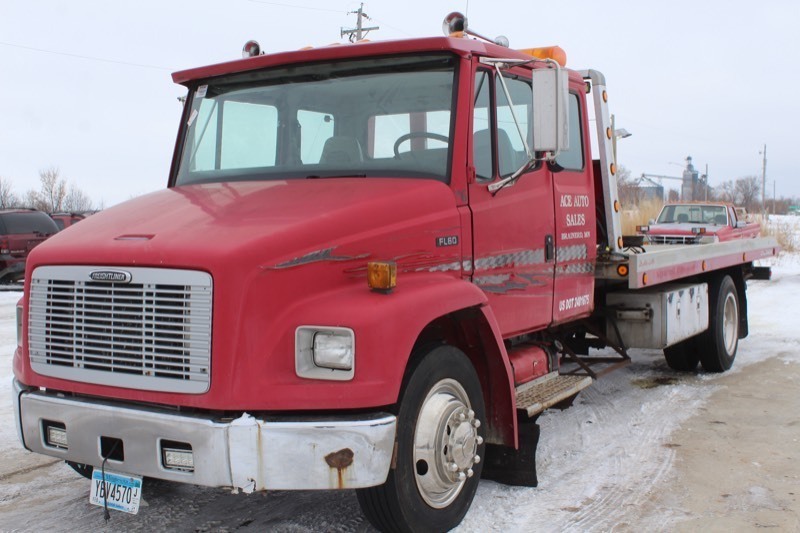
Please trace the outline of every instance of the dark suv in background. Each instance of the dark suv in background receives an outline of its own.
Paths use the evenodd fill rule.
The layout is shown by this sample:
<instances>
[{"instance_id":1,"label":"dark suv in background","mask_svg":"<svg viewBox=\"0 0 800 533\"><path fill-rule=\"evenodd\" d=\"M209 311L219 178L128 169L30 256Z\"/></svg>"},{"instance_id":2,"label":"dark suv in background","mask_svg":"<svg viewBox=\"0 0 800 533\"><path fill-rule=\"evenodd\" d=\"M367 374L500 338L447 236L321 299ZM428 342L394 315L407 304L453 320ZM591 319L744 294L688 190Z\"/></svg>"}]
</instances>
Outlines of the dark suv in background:
<instances>
[{"instance_id":1,"label":"dark suv in background","mask_svg":"<svg viewBox=\"0 0 800 533\"><path fill-rule=\"evenodd\" d=\"M29 251L52 235L59 231L58 225L47 214L36 210L20 209L0 210L0 283L16 282L24 277L25 263Z\"/></svg>"}]
</instances>

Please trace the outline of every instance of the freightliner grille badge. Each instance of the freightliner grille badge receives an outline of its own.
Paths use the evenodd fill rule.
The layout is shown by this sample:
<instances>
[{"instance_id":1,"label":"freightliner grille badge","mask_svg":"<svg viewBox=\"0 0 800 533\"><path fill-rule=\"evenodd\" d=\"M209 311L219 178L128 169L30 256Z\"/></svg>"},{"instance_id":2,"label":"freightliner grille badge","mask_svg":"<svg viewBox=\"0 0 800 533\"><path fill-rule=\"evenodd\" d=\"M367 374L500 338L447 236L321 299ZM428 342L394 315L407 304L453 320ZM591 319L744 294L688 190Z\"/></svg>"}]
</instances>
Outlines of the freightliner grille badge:
<instances>
[{"instance_id":1,"label":"freightliner grille badge","mask_svg":"<svg viewBox=\"0 0 800 533\"><path fill-rule=\"evenodd\" d=\"M111 270L97 270L89 273L89 276L92 281L112 283L130 283L132 279L131 273L125 271Z\"/></svg>"}]
</instances>

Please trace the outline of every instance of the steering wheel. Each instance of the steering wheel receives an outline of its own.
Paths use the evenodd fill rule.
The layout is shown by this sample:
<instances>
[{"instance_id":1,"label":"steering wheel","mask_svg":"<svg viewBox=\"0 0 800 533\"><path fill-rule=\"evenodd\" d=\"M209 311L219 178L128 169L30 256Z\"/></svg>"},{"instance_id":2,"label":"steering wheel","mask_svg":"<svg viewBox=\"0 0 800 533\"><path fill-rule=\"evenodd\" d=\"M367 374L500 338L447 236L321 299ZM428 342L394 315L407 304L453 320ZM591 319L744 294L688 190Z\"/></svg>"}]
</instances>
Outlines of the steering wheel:
<instances>
[{"instance_id":1,"label":"steering wheel","mask_svg":"<svg viewBox=\"0 0 800 533\"><path fill-rule=\"evenodd\" d=\"M399 148L402 143L408 140L421 137L434 139L445 143L449 143L449 137L447 136L431 132L423 131L415 131L417 132L412 132L401 135L395 142L393 147L394 155L396 158L400 156Z\"/></svg>"}]
</instances>

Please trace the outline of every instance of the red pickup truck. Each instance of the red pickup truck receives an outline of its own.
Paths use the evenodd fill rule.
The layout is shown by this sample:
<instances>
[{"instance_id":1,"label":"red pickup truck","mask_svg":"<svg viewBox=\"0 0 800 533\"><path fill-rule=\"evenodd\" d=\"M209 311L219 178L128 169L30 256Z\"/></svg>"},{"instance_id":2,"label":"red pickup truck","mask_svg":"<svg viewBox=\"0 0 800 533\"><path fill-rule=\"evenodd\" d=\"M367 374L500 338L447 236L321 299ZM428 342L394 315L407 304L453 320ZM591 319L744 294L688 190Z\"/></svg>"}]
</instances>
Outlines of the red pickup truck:
<instances>
[{"instance_id":1,"label":"red pickup truck","mask_svg":"<svg viewBox=\"0 0 800 533\"><path fill-rule=\"evenodd\" d=\"M760 224L756 222L749 222L738 219L736 209L732 204L724 203L670 203L663 207L657 219L653 221L647 226L642 226L638 228L639 233L646 235L648 241L652 244L690 244L704 242L720 242L758 237L760 233Z\"/></svg>"}]
</instances>

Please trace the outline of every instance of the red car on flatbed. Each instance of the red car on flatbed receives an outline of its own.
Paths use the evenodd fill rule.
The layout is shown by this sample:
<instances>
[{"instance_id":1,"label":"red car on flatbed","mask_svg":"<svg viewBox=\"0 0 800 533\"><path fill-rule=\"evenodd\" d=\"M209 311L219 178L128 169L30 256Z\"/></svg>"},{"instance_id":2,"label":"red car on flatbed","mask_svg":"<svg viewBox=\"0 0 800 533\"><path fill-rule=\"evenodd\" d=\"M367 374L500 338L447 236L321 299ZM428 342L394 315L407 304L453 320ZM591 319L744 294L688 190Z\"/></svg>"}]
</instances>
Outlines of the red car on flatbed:
<instances>
[{"instance_id":1,"label":"red car on flatbed","mask_svg":"<svg viewBox=\"0 0 800 533\"><path fill-rule=\"evenodd\" d=\"M720 242L758 237L761 231L760 224L756 222L748 222L737 218L737 209L730 203L669 203L663 207L658 217L647 226L637 228L640 233L645 235L649 244L691 244L703 242Z\"/></svg>"}]
</instances>

